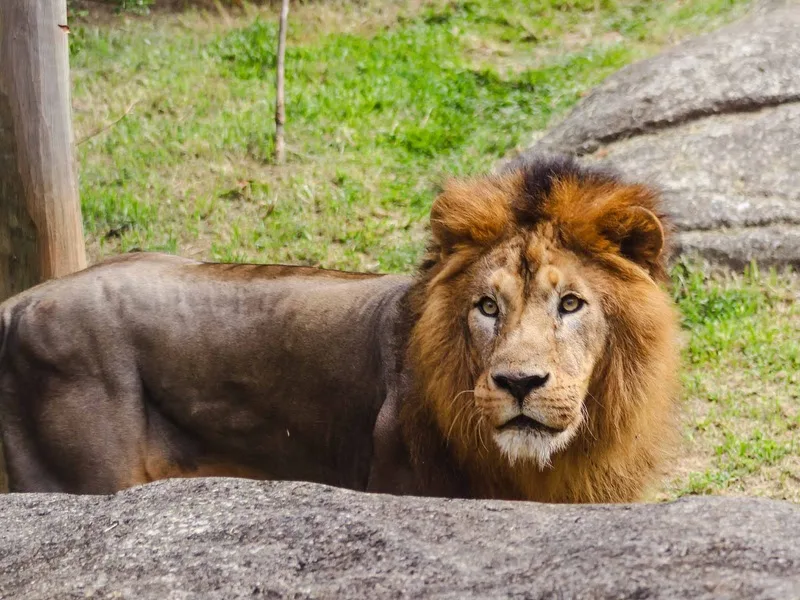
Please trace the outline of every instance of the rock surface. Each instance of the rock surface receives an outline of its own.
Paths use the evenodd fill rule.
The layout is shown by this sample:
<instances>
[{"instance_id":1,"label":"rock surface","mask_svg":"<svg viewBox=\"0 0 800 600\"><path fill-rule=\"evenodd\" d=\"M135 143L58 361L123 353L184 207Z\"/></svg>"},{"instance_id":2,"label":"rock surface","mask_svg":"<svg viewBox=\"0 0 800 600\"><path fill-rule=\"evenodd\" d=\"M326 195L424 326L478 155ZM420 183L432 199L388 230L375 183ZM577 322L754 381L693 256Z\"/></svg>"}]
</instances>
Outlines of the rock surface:
<instances>
[{"instance_id":1,"label":"rock surface","mask_svg":"<svg viewBox=\"0 0 800 600\"><path fill-rule=\"evenodd\" d=\"M627 179L645 181L661 188L678 230L677 251L693 253L739 268L753 260L766 265L790 265L800 268L800 32L800 1L763 3L749 18L705 36L690 40L653 58L632 65L610 77L581 102L569 116L532 147L530 153L566 153L581 156L581 160L610 167L624 174Z\"/></svg>"},{"instance_id":2,"label":"rock surface","mask_svg":"<svg viewBox=\"0 0 800 600\"><path fill-rule=\"evenodd\" d=\"M54 495L8 495L0 497L0 597L17 599L64 598L130 598L134 599L280 597L307 598L631 598L787 598L800 596L800 510L789 503L755 499L693 498L669 504L620 506L578 506L447 500L369 495L304 483L207 479L164 481L106 497Z\"/></svg>"}]
</instances>

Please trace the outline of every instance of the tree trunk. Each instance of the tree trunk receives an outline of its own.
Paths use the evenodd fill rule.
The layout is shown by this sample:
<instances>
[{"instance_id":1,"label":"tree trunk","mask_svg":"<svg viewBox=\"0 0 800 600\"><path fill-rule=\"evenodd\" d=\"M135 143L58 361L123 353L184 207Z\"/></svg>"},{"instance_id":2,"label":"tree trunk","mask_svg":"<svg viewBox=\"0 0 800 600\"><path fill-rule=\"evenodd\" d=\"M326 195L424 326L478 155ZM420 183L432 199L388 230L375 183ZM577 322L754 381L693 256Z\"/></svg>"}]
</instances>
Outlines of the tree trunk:
<instances>
[{"instance_id":1,"label":"tree trunk","mask_svg":"<svg viewBox=\"0 0 800 600\"><path fill-rule=\"evenodd\" d=\"M85 267L86 262L78 193L71 114L66 13L66 0L0 0L0 301L49 278L58 277Z\"/></svg>"},{"instance_id":2,"label":"tree trunk","mask_svg":"<svg viewBox=\"0 0 800 600\"><path fill-rule=\"evenodd\" d=\"M289 0L282 0L282 5L279 24L279 37L277 55L276 96L276 107L275 160L279 165L285 161L284 125L285 121L284 85L285 75L285 59L286 33L288 21L289 4Z\"/></svg>"}]
</instances>

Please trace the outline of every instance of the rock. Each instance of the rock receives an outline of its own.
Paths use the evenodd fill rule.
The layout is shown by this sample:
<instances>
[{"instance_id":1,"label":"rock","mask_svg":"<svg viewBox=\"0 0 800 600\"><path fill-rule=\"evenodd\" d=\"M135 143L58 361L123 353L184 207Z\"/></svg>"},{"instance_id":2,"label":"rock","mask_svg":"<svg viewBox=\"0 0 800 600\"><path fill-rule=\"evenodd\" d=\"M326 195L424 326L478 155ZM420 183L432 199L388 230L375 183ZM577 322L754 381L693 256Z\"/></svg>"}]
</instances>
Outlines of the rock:
<instances>
[{"instance_id":1,"label":"rock","mask_svg":"<svg viewBox=\"0 0 800 600\"><path fill-rule=\"evenodd\" d=\"M789 503L757 499L703 497L666 504L605 506L548 505L494 501L468 501L370 495L306 483L211 479L163 481L110 496L8 495L0 497L0 597L17 599L62 598L131 598L135 599L281 597L306 598L490 598L729 598L756 599L797 597L800 592L800 511Z\"/></svg>"},{"instance_id":2,"label":"rock","mask_svg":"<svg viewBox=\"0 0 800 600\"><path fill-rule=\"evenodd\" d=\"M628 179L645 181L661 188L678 230L677 251L696 254L739 268L753 260L765 265L800 265L800 34L800 2L765 2L749 18L705 36L684 43L653 58L632 65L611 76L580 103L568 117L534 145L530 153L565 153L580 156L584 162L613 167Z\"/></svg>"}]
</instances>

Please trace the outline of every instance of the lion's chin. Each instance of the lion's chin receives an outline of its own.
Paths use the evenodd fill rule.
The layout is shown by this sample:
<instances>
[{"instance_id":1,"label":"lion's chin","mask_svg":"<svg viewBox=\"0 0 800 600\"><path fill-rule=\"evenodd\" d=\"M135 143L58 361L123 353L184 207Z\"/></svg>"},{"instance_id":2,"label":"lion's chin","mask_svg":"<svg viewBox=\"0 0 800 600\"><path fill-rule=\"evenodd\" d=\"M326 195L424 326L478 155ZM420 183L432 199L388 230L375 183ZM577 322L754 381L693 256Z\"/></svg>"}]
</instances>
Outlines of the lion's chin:
<instances>
[{"instance_id":1,"label":"lion's chin","mask_svg":"<svg viewBox=\"0 0 800 600\"><path fill-rule=\"evenodd\" d=\"M564 449L574 437L575 428L570 428L557 434L552 434L534 430L514 429L501 430L493 432L493 439L503 454L512 465L521 461L530 461L536 464L541 471L551 466L551 457L556 453Z\"/></svg>"}]
</instances>

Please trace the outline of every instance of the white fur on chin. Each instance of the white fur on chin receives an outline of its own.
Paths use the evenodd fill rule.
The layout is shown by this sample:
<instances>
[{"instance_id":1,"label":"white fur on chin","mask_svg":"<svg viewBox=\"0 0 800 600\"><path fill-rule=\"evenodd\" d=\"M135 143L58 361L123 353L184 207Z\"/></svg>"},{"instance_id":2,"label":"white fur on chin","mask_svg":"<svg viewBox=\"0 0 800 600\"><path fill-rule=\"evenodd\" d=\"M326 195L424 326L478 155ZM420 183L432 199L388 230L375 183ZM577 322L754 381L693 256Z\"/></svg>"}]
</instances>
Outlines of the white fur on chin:
<instances>
[{"instance_id":1,"label":"white fur on chin","mask_svg":"<svg viewBox=\"0 0 800 600\"><path fill-rule=\"evenodd\" d=\"M521 460L530 460L536 463L539 469L543 470L551 466L550 460L552 455L564 449L573 438L576 428L572 427L556 435L536 431L514 430L500 431L493 434L494 441L512 465Z\"/></svg>"}]
</instances>

